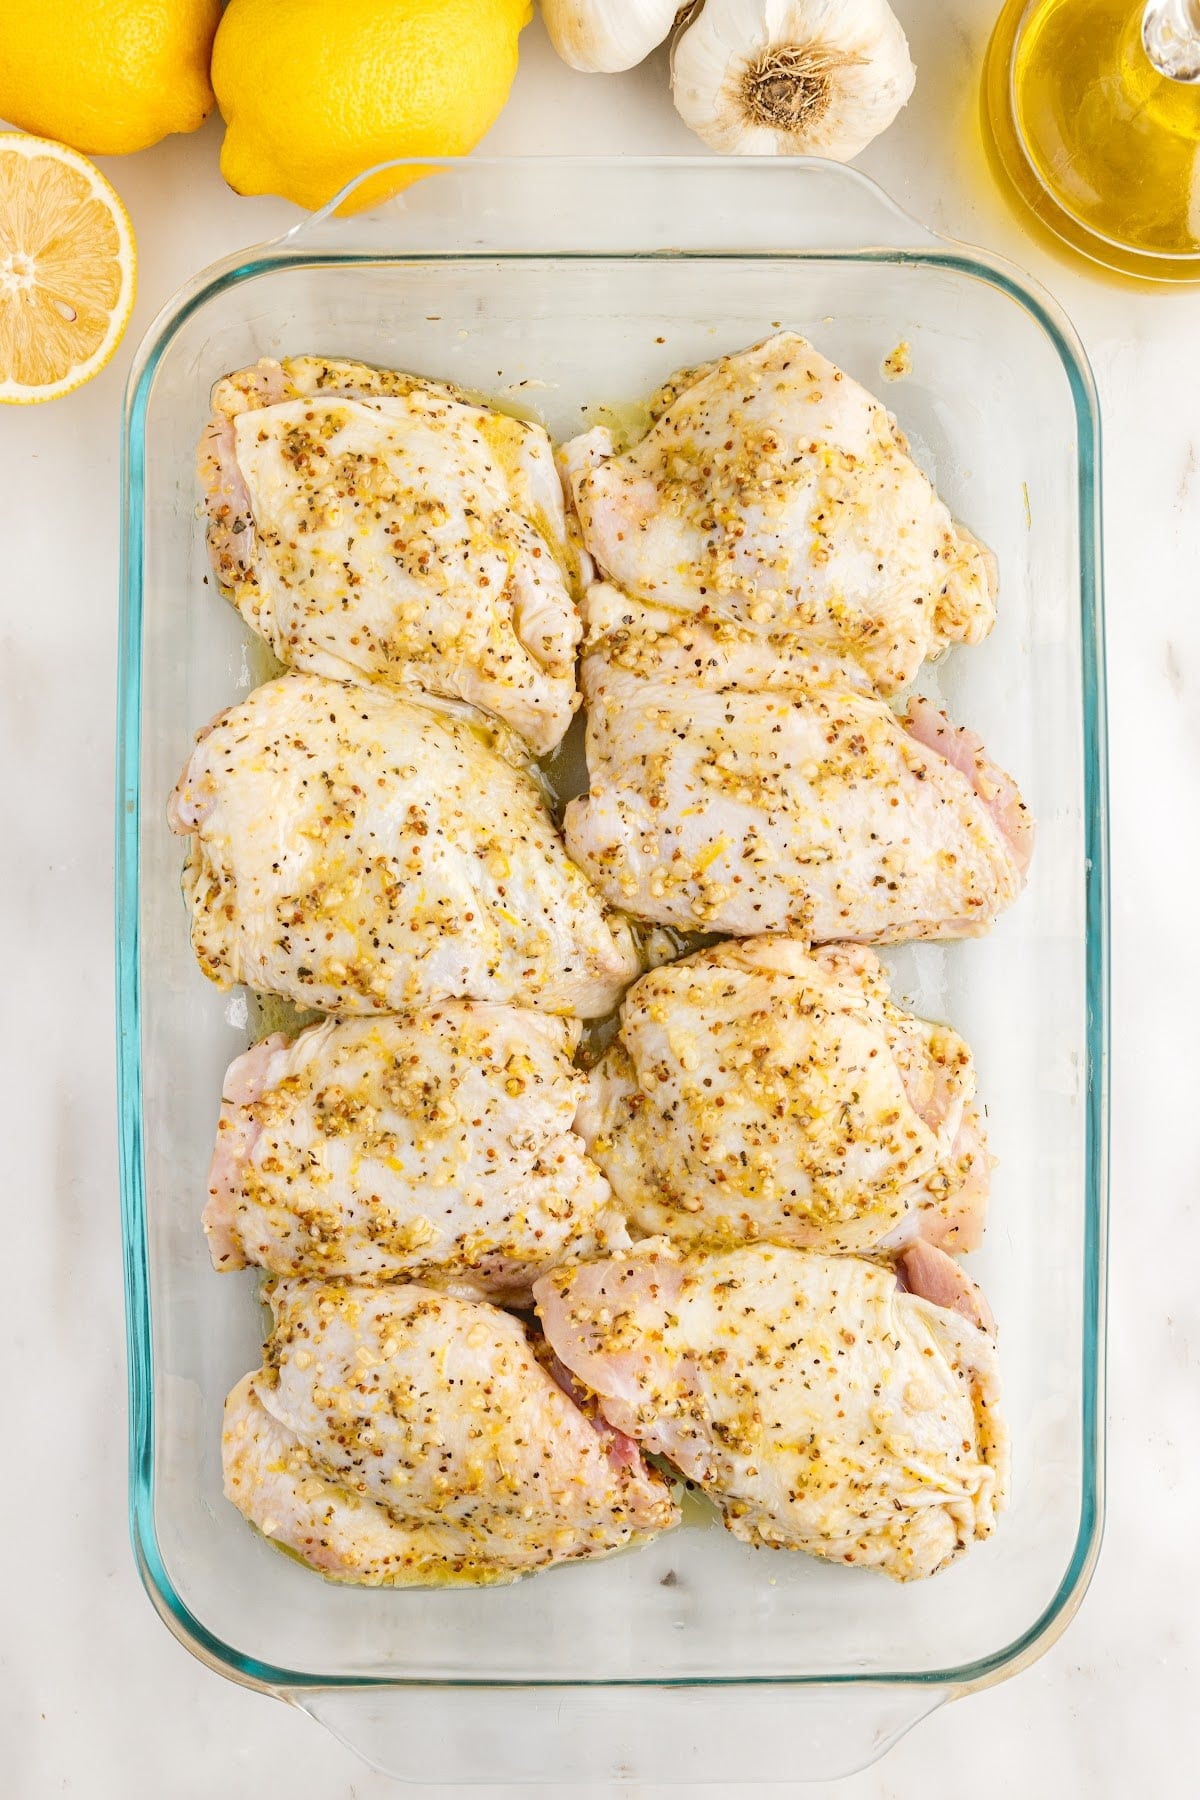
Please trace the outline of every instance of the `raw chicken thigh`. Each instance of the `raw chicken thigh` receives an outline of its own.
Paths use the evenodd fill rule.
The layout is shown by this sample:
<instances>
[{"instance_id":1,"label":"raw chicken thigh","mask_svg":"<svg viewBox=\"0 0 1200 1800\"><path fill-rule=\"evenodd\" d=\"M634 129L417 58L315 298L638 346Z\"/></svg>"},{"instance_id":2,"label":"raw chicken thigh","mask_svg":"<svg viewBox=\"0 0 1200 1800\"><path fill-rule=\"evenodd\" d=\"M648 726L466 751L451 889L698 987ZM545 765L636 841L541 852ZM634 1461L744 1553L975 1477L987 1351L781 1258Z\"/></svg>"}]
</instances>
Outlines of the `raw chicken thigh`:
<instances>
[{"instance_id":1,"label":"raw chicken thigh","mask_svg":"<svg viewBox=\"0 0 1200 1800\"><path fill-rule=\"evenodd\" d=\"M401 1276L452 1281L456 1291L526 1302L533 1276L565 1260L628 1248L629 1239L606 1182L572 1127L587 1081L570 1063L582 1029L577 1022L519 1009L453 1001L408 1015L321 1023L289 1042L280 1034L265 1038L236 1060L227 1073L204 1220L214 1264L220 1271L257 1264L277 1274L384 1280Z\"/></svg>"},{"instance_id":2,"label":"raw chicken thigh","mask_svg":"<svg viewBox=\"0 0 1200 1800\"><path fill-rule=\"evenodd\" d=\"M369 1287L299 1280L273 1283L269 1297L276 1322L259 1371L238 1384L227 1400L223 1446L226 1496L263 1532L333 1579L376 1585L506 1581L552 1563L606 1554L678 1523L678 1510L663 1479L646 1467L635 1444L586 1415L542 1366L521 1323L490 1305L465 1301L415 1285Z\"/></svg>"},{"instance_id":3,"label":"raw chicken thigh","mask_svg":"<svg viewBox=\"0 0 1200 1800\"><path fill-rule=\"evenodd\" d=\"M171 826L191 838L183 886L192 911L192 942L203 971L220 984L240 981L305 1005L348 1014L399 1011L456 996L594 1016L608 1011L641 966L629 926L609 913L585 877L567 858L536 781L501 726L485 732L477 715L418 705L385 692L291 673L267 684L219 717L198 742L170 801Z\"/></svg>"},{"instance_id":4,"label":"raw chicken thigh","mask_svg":"<svg viewBox=\"0 0 1200 1800\"><path fill-rule=\"evenodd\" d=\"M222 1446L225 1496L268 1538L300 1556L309 1566L330 1579L372 1586L452 1581L463 1560L461 1533L431 1517L427 1521L399 1520L371 1499L337 1483L299 1437L277 1421L262 1401L263 1374L250 1373L235 1386L225 1401ZM476 1574L468 1564L458 1579L482 1582L495 1578L488 1569Z\"/></svg>"},{"instance_id":5,"label":"raw chicken thigh","mask_svg":"<svg viewBox=\"0 0 1200 1800\"><path fill-rule=\"evenodd\" d=\"M611 434L599 427L565 445L562 453L587 547L605 574L628 593L665 607L740 624L763 633L793 633L808 646L852 659L884 693L908 684L923 660L955 642L979 642L993 626L996 578L993 558L952 517L914 461L893 418L866 391L795 333L781 333L748 350L675 377L651 405L654 422L642 441L616 455Z\"/></svg>"},{"instance_id":6,"label":"raw chicken thigh","mask_svg":"<svg viewBox=\"0 0 1200 1800\"><path fill-rule=\"evenodd\" d=\"M611 903L656 924L742 935L790 930L816 941L882 942L981 935L1020 894L1033 829L1013 781L988 760L977 737L955 728L927 701L914 699L903 717L845 669L817 658L779 662L771 645L740 632L646 614L637 629L610 631L584 659L590 793L567 806L564 826L569 851Z\"/></svg>"},{"instance_id":7,"label":"raw chicken thigh","mask_svg":"<svg viewBox=\"0 0 1200 1800\"><path fill-rule=\"evenodd\" d=\"M885 975L872 951L839 945L809 952L795 938L772 936L720 944L642 976L622 1002L619 1034L595 1070L576 1124L638 1233L667 1235L679 1245L730 1245L756 1240L845 1252L895 1245L917 1234L962 1251L976 1247L981 1234L991 1168L974 1103L975 1077L969 1049L952 1030L907 1015L890 1002Z\"/></svg>"},{"instance_id":8,"label":"raw chicken thigh","mask_svg":"<svg viewBox=\"0 0 1200 1800\"><path fill-rule=\"evenodd\" d=\"M540 754L558 744L578 703L573 670L580 626L572 594L582 579L581 560L568 539L562 488L549 438L541 427L472 403L453 387L355 363L303 357L242 370L218 382L198 461L209 514L209 546L214 570L227 595L282 662L306 671L459 697L504 718Z\"/></svg>"},{"instance_id":9,"label":"raw chicken thigh","mask_svg":"<svg viewBox=\"0 0 1200 1800\"><path fill-rule=\"evenodd\" d=\"M894 1258L894 1267L900 1287L942 1308L954 1311L991 1336L996 1336L996 1322L981 1288L965 1271L957 1259L924 1237L917 1237L905 1244Z\"/></svg>"},{"instance_id":10,"label":"raw chicken thigh","mask_svg":"<svg viewBox=\"0 0 1200 1800\"><path fill-rule=\"evenodd\" d=\"M839 1562L877 1568L900 1580L931 1575L991 1530L1007 1490L1007 1435L999 1411L995 1348L988 1333L958 1313L901 1289L890 1269L858 1259L760 1245L708 1257L670 1258L652 1251L564 1269L541 1278L534 1289L548 1339L562 1362L597 1395L605 1419L666 1458L719 1502L729 1530L751 1545L801 1550Z\"/></svg>"}]
</instances>

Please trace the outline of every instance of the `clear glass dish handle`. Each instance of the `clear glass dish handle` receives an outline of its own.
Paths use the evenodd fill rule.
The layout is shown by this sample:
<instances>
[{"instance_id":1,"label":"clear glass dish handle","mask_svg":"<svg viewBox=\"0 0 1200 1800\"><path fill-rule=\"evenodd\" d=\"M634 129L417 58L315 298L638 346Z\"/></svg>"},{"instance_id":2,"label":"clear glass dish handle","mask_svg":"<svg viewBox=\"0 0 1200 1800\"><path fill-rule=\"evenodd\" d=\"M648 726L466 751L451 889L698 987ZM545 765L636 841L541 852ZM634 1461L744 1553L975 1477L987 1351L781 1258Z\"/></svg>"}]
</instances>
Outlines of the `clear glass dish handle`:
<instances>
[{"instance_id":1,"label":"clear glass dish handle","mask_svg":"<svg viewBox=\"0 0 1200 1800\"><path fill-rule=\"evenodd\" d=\"M367 1762L395 1779L418 1784L515 1784L563 1790L576 1785L645 1782L691 1788L749 1782L827 1783L868 1767L952 1692L938 1686L843 1683L809 1687L765 1683L660 1687L466 1688L436 1687L311 1690L287 1695Z\"/></svg>"},{"instance_id":2,"label":"clear glass dish handle","mask_svg":"<svg viewBox=\"0 0 1200 1800\"><path fill-rule=\"evenodd\" d=\"M873 181L855 169L815 158L707 158L508 158L406 159L363 172L320 211L301 221L279 243L312 253L326 247L340 254L396 253L409 248L435 254L515 253L596 254L663 250L783 254L824 249L916 249L940 242L894 203ZM338 209L368 182L376 188L388 170L420 173L397 196L349 217L337 217ZM642 180L645 171L659 162L671 165L671 184Z\"/></svg>"}]
</instances>

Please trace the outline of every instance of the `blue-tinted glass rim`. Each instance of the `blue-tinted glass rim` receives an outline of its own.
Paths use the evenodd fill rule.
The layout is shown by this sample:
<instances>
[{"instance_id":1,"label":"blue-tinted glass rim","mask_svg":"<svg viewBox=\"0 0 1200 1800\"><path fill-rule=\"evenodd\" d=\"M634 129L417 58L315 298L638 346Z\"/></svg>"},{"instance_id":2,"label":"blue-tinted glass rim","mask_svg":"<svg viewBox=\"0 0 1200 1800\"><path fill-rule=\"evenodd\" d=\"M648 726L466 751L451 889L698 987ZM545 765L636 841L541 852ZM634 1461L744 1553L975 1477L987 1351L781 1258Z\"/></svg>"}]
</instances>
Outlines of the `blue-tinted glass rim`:
<instances>
[{"instance_id":1,"label":"blue-tinted glass rim","mask_svg":"<svg viewBox=\"0 0 1200 1800\"><path fill-rule=\"evenodd\" d=\"M1109 1020L1109 931L1106 710L1100 514L1100 418L1091 371L1070 325L1050 300L1028 288L1002 261L966 249L749 251L671 251L673 261L855 262L941 268L992 285L1020 305L1048 336L1067 374L1077 425L1084 783L1087 1051L1082 1430L1083 1478L1079 1527L1071 1559L1053 1599L1026 1632L986 1658L948 1669L803 1675L553 1680L452 1677L327 1676L273 1665L245 1655L210 1632L175 1592L160 1553L154 1519L154 1392L143 1156L138 882L139 874L145 419L154 376L180 325L219 292L269 271L321 264L529 261L605 262L660 259L661 251L556 252L552 249L431 253L302 251L282 240L219 267L186 291L142 348L127 391L121 451L122 495L120 650L118 694L116 861L117 1033L120 1174L129 1373L130 1529L138 1568L152 1602L171 1630L199 1659L245 1685L286 1693L332 1689L444 1688L741 1687L896 1686L963 1691L990 1684L1037 1658L1064 1629L1082 1599L1098 1555L1103 1524L1105 1246L1107 1222Z\"/></svg>"}]
</instances>

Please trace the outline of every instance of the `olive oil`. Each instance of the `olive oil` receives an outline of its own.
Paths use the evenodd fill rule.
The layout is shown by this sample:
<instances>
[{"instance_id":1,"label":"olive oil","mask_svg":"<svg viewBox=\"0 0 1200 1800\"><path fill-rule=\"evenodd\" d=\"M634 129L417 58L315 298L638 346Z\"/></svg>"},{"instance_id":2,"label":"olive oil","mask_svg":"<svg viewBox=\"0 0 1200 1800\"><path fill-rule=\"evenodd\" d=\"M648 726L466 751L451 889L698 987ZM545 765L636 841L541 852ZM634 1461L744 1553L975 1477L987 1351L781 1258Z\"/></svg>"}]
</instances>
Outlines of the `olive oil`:
<instances>
[{"instance_id":1,"label":"olive oil","mask_svg":"<svg viewBox=\"0 0 1200 1800\"><path fill-rule=\"evenodd\" d=\"M999 168L1033 215L1074 248L1112 269L1153 279L1200 281L1200 81L1171 78L1152 61L1142 34L1148 9L1136 0L1011 0L1000 16L988 53L984 91L984 121ZM1185 33L1193 19L1200 40L1200 6L1175 0Z\"/></svg>"}]
</instances>

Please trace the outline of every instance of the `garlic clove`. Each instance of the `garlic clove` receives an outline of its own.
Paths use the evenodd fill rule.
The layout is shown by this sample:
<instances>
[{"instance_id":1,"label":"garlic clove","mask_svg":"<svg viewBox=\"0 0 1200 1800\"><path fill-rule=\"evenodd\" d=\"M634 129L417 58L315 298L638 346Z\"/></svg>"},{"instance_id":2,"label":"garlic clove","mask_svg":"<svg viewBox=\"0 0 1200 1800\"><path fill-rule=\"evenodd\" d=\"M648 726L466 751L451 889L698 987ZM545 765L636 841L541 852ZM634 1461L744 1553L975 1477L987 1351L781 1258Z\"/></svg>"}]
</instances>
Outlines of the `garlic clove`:
<instances>
[{"instance_id":1,"label":"garlic clove","mask_svg":"<svg viewBox=\"0 0 1200 1800\"><path fill-rule=\"evenodd\" d=\"M808 154L847 162L891 123L913 92L915 73L904 32L886 0L706 0L700 13L676 40L671 58L674 104L686 123L713 149L736 154Z\"/></svg>"},{"instance_id":2,"label":"garlic clove","mask_svg":"<svg viewBox=\"0 0 1200 1800\"><path fill-rule=\"evenodd\" d=\"M675 0L542 0L541 9L546 29L559 56L572 67L585 72L618 72L635 66L668 37L680 13L693 10Z\"/></svg>"}]
</instances>

